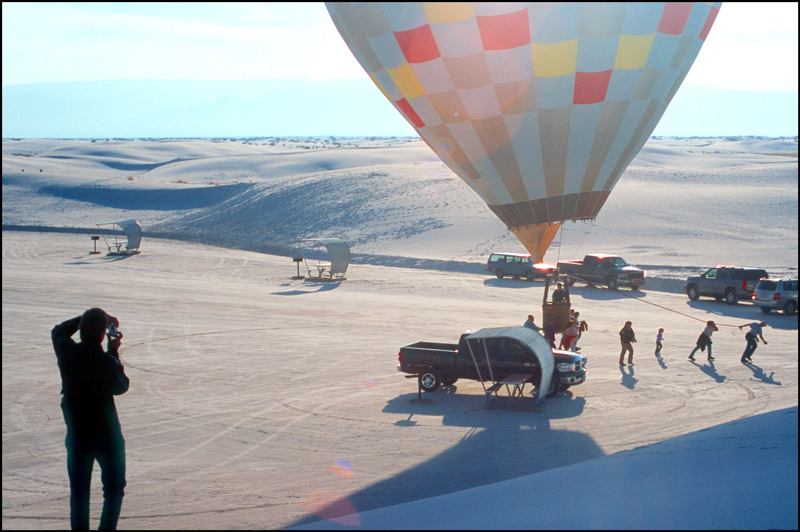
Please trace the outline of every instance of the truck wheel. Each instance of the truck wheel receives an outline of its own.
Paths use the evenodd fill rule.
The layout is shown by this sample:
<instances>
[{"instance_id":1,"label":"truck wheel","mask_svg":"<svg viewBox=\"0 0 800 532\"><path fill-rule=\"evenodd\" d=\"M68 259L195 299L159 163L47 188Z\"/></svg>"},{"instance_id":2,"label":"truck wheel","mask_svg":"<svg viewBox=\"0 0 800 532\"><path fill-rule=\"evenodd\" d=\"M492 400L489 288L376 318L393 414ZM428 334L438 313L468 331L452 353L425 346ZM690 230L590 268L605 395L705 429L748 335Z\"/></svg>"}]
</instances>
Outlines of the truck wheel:
<instances>
[{"instance_id":1,"label":"truck wheel","mask_svg":"<svg viewBox=\"0 0 800 532\"><path fill-rule=\"evenodd\" d=\"M607 280L607 285L610 290L617 290L618 286L617 278L612 276L609 276Z\"/></svg>"},{"instance_id":2,"label":"truck wheel","mask_svg":"<svg viewBox=\"0 0 800 532\"><path fill-rule=\"evenodd\" d=\"M527 281L529 282L533 282L535 276L534 276L533 272L529 270L530 271L527 271L525 276Z\"/></svg>"},{"instance_id":3,"label":"truck wheel","mask_svg":"<svg viewBox=\"0 0 800 532\"><path fill-rule=\"evenodd\" d=\"M764 306L760 307L762 312L766 314L770 313L771 309L770 307L762 307Z\"/></svg>"},{"instance_id":4,"label":"truck wheel","mask_svg":"<svg viewBox=\"0 0 800 532\"><path fill-rule=\"evenodd\" d=\"M728 305L734 305L737 303L738 299L736 294L735 289L730 288L726 290L725 295L725 300Z\"/></svg>"},{"instance_id":5,"label":"truck wheel","mask_svg":"<svg viewBox=\"0 0 800 532\"><path fill-rule=\"evenodd\" d=\"M555 397L558 393L560 388L560 383L557 376L553 375L550 382L546 395L547 398Z\"/></svg>"},{"instance_id":6,"label":"truck wheel","mask_svg":"<svg viewBox=\"0 0 800 532\"><path fill-rule=\"evenodd\" d=\"M571 387L571 385L567 384L562 384L560 387L560 391L565 391Z\"/></svg>"},{"instance_id":7,"label":"truck wheel","mask_svg":"<svg viewBox=\"0 0 800 532\"><path fill-rule=\"evenodd\" d=\"M449 379L444 379L442 380L442 384L446 386L450 386L454 384L454 383L458 381L458 378L447 378Z\"/></svg>"},{"instance_id":8,"label":"truck wheel","mask_svg":"<svg viewBox=\"0 0 800 532\"><path fill-rule=\"evenodd\" d=\"M501 268L498 268L495 272L496 275L498 279L503 279L504 275L504 274Z\"/></svg>"},{"instance_id":9,"label":"truck wheel","mask_svg":"<svg viewBox=\"0 0 800 532\"><path fill-rule=\"evenodd\" d=\"M574 277L570 276L567 281L568 286L574 286L576 280Z\"/></svg>"},{"instance_id":10,"label":"truck wheel","mask_svg":"<svg viewBox=\"0 0 800 532\"><path fill-rule=\"evenodd\" d=\"M797 305L796 301L794 301L790 300L785 303L783 311L785 315L789 316L794 315L797 310Z\"/></svg>"},{"instance_id":11,"label":"truck wheel","mask_svg":"<svg viewBox=\"0 0 800 532\"><path fill-rule=\"evenodd\" d=\"M441 378L439 374L436 370L430 369L419 374L418 381L421 389L426 392L432 392L436 391L439 387L441 383Z\"/></svg>"},{"instance_id":12,"label":"truck wheel","mask_svg":"<svg viewBox=\"0 0 800 532\"><path fill-rule=\"evenodd\" d=\"M698 288L696 285L692 284L688 286L687 290L687 294L690 300L695 301L699 299L699 293Z\"/></svg>"}]
</instances>

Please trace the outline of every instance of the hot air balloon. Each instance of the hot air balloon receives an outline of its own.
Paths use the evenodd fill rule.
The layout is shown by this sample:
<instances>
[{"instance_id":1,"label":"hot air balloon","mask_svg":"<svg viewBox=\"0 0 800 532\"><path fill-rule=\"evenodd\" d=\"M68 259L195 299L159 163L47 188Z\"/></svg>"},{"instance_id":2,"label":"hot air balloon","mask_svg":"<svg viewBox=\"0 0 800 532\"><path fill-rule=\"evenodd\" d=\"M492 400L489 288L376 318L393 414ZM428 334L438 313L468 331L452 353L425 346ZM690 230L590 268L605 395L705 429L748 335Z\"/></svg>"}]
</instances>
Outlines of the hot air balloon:
<instances>
[{"instance_id":1,"label":"hot air balloon","mask_svg":"<svg viewBox=\"0 0 800 532\"><path fill-rule=\"evenodd\" d=\"M568 4L460 3L326 3L331 18L349 48L375 84L436 154L486 202L539 263L562 222L569 220L594 220L619 178L651 134L697 56L719 11L720 3L572 3Z\"/></svg>"}]
</instances>

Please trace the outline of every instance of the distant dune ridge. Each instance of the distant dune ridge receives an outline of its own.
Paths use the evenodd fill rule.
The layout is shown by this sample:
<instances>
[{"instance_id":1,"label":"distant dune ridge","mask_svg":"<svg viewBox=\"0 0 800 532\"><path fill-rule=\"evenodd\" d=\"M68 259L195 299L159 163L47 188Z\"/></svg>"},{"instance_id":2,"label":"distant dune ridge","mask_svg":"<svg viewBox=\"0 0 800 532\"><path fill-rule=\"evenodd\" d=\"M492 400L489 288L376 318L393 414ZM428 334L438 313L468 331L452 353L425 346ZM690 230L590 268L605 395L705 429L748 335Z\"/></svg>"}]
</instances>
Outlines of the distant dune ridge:
<instances>
[{"instance_id":1,"label":"distant dune ridge","mask_svg":"<svg viewBox=\"0 0 800 532\"><path fill-rule=\"evenodd\" d=\"M259 137L268 135L401 136L413 135L414 131L385 99L367 77L359 79L314 81L309 79L230 81L186 80L108 80L88 82L43 82L2 87L3 134L10 137L37 138L96 138ZM722 136L729 135L796 136L798 131L798 91L741 91L683 84L655 130L655 134L669 136Z\"/></svg>"},{"instance_id":2,"label":"distant dune ridge","mask_svg":"<svg viewBox=\"0 0 800 532\"><path fill-rule=\"evenodd\" d=\"M351 244L354 262L480 272L488 253L499 250L524 251L519 243L484 203L418 139L353 139L276 137L253 140L72 141L3 139L3 225L93 229L95 223L135 217L143 225L145 237L159 236L282 255L292 255L300 238L311 236L339 236ZM684 279L688 273L720 262L764 267L778 275L797 275L797 139L691 139L652 138L628 169L594 223L567 223L545 257L547 263L599 251L618 253L650 271L652 289L659 285L655 278ZM681 290L678 282L660 286L667 291Z\"/></svg>"}]
</instances>

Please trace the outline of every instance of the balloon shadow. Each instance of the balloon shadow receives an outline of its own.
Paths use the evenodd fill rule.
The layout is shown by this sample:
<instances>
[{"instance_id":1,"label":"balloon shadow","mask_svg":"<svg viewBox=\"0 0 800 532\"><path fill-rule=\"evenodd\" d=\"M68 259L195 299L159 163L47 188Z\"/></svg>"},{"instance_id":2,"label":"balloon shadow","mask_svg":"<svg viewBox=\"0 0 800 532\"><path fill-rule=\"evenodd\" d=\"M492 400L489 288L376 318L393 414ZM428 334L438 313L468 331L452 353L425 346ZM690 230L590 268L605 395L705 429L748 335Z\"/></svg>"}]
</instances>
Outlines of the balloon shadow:
<instances>
[{"instance_id":1,"label":"balloon shadow","mask_svg":"<svg viewBox=\"0 0 800 532\"><path fill-rule=\"evenodd\" d=\"M541 402L541 412L488 411L482 407L486 402L482 394L472 395L433 392L425 394L434 400L426 405L411 402L418 394L407 394L389 400L382 411L389 416L399 414L408 418L394 422L401 430L424 431L420 435L420 447L425 446L425 438L430 436L429 428L418 426L412 417L429 416L440 418L443 426L468 428L455 445L424 461L353 493L342 495L339 500L300 518L289 526L306 525L324 520L334 521L345 517L345 512L355 510L353 521L358 522L358 513L478 487L605 456L592 437L581 432L552 429L549 421L563 414L578 415L586 402L569 394Z\"/></svg>"}]
</instances>

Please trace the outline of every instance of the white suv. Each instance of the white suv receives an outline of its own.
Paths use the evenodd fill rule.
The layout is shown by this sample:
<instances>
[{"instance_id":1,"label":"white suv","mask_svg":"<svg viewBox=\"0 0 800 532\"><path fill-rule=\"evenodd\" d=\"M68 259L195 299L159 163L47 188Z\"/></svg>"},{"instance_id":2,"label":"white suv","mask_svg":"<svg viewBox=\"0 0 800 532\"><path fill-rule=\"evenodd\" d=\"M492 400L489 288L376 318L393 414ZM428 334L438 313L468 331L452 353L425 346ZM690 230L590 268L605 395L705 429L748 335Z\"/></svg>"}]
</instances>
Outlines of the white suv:
<instances>
[{"instance_id":1,"label":"white suv","mask_svg":"<svg viewBox=\"0 0 800 532\"><path fill-rule=\"evenodd\" d=\"M785 315L792 315L797 311L798 291L798 280L780 279L762 279L758 284L752 297L753 305L760 306L763 313L768 313L773 309L779 310L782 309Z\"/></svg>"}]
</instances>

